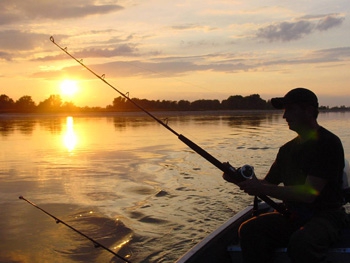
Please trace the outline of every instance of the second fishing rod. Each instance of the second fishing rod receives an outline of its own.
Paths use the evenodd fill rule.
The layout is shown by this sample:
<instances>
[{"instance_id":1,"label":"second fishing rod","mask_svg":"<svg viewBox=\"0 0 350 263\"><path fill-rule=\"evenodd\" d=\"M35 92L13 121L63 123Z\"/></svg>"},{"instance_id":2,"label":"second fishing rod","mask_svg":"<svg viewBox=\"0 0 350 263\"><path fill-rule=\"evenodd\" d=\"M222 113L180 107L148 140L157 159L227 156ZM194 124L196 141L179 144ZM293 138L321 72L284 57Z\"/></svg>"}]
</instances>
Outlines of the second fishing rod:
<instances>
[{"instance_id":1,"label":"second fishing rod","mask_svg":"<svg viewBox=\"0 0 350 263\"><path fill-rule=\"evenodd\" d=\"M69 56L77 62L95 76L117 92L126 99L139 109L145 113L164 127L178 137L178 139L188 146L198 154L211 163L223 172L230 175L232 181L236 184L245 180L250 179L254 176L254 171L253 167L249 165L245 165L237 169L232 166L227 162L222 162L217 159L202 148L189 139L183 135L178 133L173 129L166 123L158 118L138 104L134 101L127 95L122 92L106 81L104 75L99 75L92 70L83 63L82 60L78 60L78 59L68 52L66 47L64 48L59 45L55 41L52 35L49 40ZM263 195L258 197L280 213L287 216L288 214L284 207L279 205L267 196Z\"/></svg>"}]
</instances>

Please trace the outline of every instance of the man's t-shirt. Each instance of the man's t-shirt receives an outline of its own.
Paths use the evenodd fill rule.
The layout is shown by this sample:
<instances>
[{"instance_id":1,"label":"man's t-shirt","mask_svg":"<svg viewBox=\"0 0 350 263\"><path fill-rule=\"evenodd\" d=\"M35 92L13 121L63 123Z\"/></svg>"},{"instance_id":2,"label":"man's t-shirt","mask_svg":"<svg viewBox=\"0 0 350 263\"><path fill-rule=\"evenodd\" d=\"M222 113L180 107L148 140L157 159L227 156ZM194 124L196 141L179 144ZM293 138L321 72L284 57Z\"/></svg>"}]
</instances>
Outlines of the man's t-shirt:
<instances>
[{"instance_id":1,"label":"man's t-shirt","mask_svg":"<svg viewBox=\"0 0 350 263\"><path fill-rule=\"evenodd\" d=\"M286 186L297 185L303 185L308 175L326 179L327 183L323 190L319 193L314 203L310 204L295 202L285 202L288 208L297 212L311 215L315 212L338 208L342 206L343 199L342 192L342 177L344 165L344 153L341 141L337 136L321 126L310 139L304 142L301 141L299 136L290 141L281 147L274 162L265 178L266 181L276 185L282 183Z\"/></svg>"}]
</instances>

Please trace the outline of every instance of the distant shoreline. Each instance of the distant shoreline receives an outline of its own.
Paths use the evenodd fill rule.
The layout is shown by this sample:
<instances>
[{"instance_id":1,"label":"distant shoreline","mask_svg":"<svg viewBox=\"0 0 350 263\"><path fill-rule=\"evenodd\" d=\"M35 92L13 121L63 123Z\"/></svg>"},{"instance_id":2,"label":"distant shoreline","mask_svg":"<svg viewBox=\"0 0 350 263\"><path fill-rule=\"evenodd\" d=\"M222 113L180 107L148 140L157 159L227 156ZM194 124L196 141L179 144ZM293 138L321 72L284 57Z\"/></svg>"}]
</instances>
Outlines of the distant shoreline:
<instances>
[{"instance_id":1,"label":"distant shoreline","mask_svg":"<svg viewBox=\"0 0 350 263\"><path fill-rule=\"evenodd\" d=\"M53 95L38 104L33 101L31 97L26 95L15 101L3 93L0 97L0 114L11 114L13 113L24 114L81 114L112 113L123 112L121 113L146 111L151 112L207 112L211 111L222 112L232 111L236 112L259 111L273 111L275 110L269 101L263 100L259 94L254 94L244 97L240 95L233 95L224 100L220 101L216 99L204 99L196 100L191 102L186 100L175 101L163 100L152 100L123 97L120 96L113 99L112 104L102 107L80 107L76 106L71 102L63 102L59 95ZM334 107L324 106L319 107L319 111L350 111L350 108L343 105Z\"/></svg>"},{"instance_id":2,"label":"distant shoreline","mask_svg":"<svg viewBox=\"0 0 350 263\"><path fill-rule=\"evenodd\" d=\"M140 110L138 111L93 111L53 112L0 112L0 118L13 117L39 117L62 116L77 116L75 117L84 116L110 116L141 117L148 115L144 112ZM175 111L164 110L148 111L157 116L164 117L174 116L207 115L238 115L243 114L243 115L251 113L254 114L276 114L283 113L283 110L270 109L262 110L248 109L246 110L207 110L185 111L173 110ZM320 109L320 113L337 112L346 112L350 111L347 107L346 109L340 109L336 110L332 109Z\"/></svg>"}]
</instances>

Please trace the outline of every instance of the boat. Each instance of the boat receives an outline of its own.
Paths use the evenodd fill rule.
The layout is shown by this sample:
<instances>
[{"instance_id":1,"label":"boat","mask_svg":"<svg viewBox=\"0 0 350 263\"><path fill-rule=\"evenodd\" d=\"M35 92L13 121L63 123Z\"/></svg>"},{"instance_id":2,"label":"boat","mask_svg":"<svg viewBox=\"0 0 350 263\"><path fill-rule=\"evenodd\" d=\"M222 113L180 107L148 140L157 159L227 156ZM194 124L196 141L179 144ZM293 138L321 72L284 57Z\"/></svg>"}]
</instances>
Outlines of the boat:
<instances>
[{"instance_id":1,"label":"boat","mask_svg":"<svg viewBox=\"0 0 350 263\"><path fill-rule=\"evenodd\" d=\"M255 204L250 205L245 208L235 215L214 231L193 247L179 259L175 263L241 263L243 262L241 250L239 243L238 230L241 224L255 215L273 211L273 208L265 202L259 202L256 200ZM339 263L346 263L350 262L350 166L348 160L345 159L345 165L343 173L343 185L344 207L348 214L349 220L349 225L342 230L340 240L331 247L328 251L326 262ZM287 248L278 248L275 252L274 263L292 263L287 255Z\"/></svg>"},{"instance_id":2,"label":"boat","mask_svg":"<svg viewBox=\"0 0 350 263\"><path fill-rule=\"evenodd\" d=\"M249 205L231 218L210 234L192 248L180 258L175 263L239 263L243 262L241 253L241 249L239 245L238 230L241 223L252 217L255 210L253 205ZM327 262L340 263L350 262L350 226L342 230L341 239L329 249L327 257ZM275 254L274 263L291 263L291 262L287 255L287 248L278 248ZM258 214L272 211L272 208L265 203L259 203Z\"/></svg>"}]
</instances>

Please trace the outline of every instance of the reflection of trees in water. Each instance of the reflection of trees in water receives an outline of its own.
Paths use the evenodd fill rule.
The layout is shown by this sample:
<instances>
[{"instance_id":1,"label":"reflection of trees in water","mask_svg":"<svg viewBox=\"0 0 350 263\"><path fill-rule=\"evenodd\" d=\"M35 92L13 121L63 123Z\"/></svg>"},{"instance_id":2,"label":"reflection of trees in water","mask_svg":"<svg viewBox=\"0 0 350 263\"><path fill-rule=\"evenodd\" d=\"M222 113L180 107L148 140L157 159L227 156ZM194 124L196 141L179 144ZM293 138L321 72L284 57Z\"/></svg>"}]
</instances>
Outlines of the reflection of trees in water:
<instances>
[{"instance_id":1,"label":"reflection of trees in water","mask_svg":"<svg viewBox=\"0 0 350 263\"><path fill-rule=\"evenodd\" d=\"M31 135L33 131L36 124L36 121L32 119L12 119L8 118L4 119L0 118L0 134L3 136L7 136L14 133L15 131L19 131L22 134L27 135Z\"/></svg>"},{"instance_id":2,"label":"reflection of trees in water","mask_svg":"<svg viewBox=\"0 0 350 263\"><path fill-rule=\"evenodd\" d=\"M116 130L123 130L128 127L132 127L133 128L138 127L142 127L155 124L155 121L152 119L148 117L123 117L119 116L117 117L113 117L113 124Z\"/></svg>"},{"instance_id":3,"label":"reflection of trees in water","mask_svg":"<svg viewBox=\"0 0 350 263\"><path fill-rule=\"evenodd\" d=\"M12 133L13 133L15 129L14 125L15 126L14 122L10 120L5 120L1 119L0 122L0 132L2 136L7 136Z\"/></svg>"},{"instance_id":4,"label":"reflection of trees in water","mask_svg":"<svg viewBox=\"0 0 350 263\"><path fill-rule=\"evenodd\" d=\"M51 133L56 134L61 133L62 129L62 117L53 116L47 117L41 118L43 117L11 117L5 116L7 117L0 118L0 132L1 136L7 136L13 134L17 131L24 135L31 135L34 130L36 125L38 124L45 129L50 131Z\"/></svg>"},{"instance_id":5,"label":"reflection of trees in water","mask_svg":"<svg viewBox=\"0 0 350 263\"><path fill-rule=\"evenodd\" d=\"M266 116L264 115L259 115L253 116L249 115L251 116L232 116L228 118L228 125L231 126L249 126L256 127L260 126L262 121L266 119Z\"/></svg>"},{"instance_id":6,"label":"reflection of trees in water","mask_svg":"<svg viewBox=\"0 0 350 263\"><path fill-rule=\"evenodd\" d=\"M270 123L274 122L281 117L280 114L262 113L257 113L253 114L246 114L231 116L227 117L228 121L228 125L233 127L233 126L237 127L238 126L247 126L258 127L263 123Z\"/></svg>"},{"instance_id":7,"label":"reflection of trees in water","mask_svg":"<svg viewBox=\"0 0 350 263\"><path fill-rule=\"evenodd\" d=\"M220 112L185 112L157 112L153 113L159 120L169 124L169 126L191 122L195 125L199 125L211 122L217 122L218 118L226 123L230 126L249 126L256 127L260 126L262 122L267 123L272 123L281 117L281 113L262 112ZM33 132L37 123L42 128L49 131L53 134L60 134L66 121L66 116L45 115L41 116L35 115L30 116L21 117L4 116L0 117L0 132L1 136L7 136L17 131L25 135L31 135ZM107 116L107 122L112 122L116 130L123 130L129 127L134 128L157 125L157 122L142 112L136 113L122 113L117 116ZM101 117L106 117L102 115Z\"/></svg>"},{"instance_id":8,"label":"reflection of trees in water","mask_svg":"<svg viewBox=\"0 0 350 263\"><path fill-rule=\"evenodd\" d=\"M60 134L62 131L62 123L64 121L65 123L65 119L62 121L62 117L53 117L49 118L39 119L39 125L47 130L48 130L53 134Z\"/></svg>"},{"instance_id":9,"label":"reflection of trees in water","mask_svg":"<svg viewBox=\"0 0 350 263\"><path fill-rule=\"evenodd\" d=\"M191 111L187 112L158 112L154 114L154 116L170 126L174 125L177 123L191 123L195 125L204 125L210 123L215 123L220 120L232 127L237 126L246 126L259 127L263 123L271 124L281 118L281 113L261 112L254 111L246 112L231 111L221 112L214 111L196 112ZM148 116L140 116L136 114L133 116L114 116L112 120L116 130L122 130L128 127L141 127L158 124L156 123L157 122Z\"/></svg>"},{"instance_id":10,"label":"reflection of trees in water","mask_svg":"<svg viewBox=\"0 0 350 263\"><path fill-rule=\"evenodd\" d=\"M203 116L204 112L196 112L172 111L161 111L157 112L152 112L150 113L160 121L171 126L176 123L187 123L193 121L198 121L202 122L204 120L208 120L209 116ZM155 120L149 116L142 112L136 113L126 113L131 115L129 116L117 116L113 117L113 123L116 129L119 130L129 127L135 128L140 127L159 125L156 120ZM213 117L216 121L218 115Z\"/></svg>"},{"instance_id":11,"label":"reflection of trees in water","mask_svg":"<svg viewBox=\"0 0 350 263\"><path fill-rule=\"evenodd\" d=\"M32 134L36 124L36 121L32 119L22 119L24 120L20 120L17 124L17 130L19 130L21 134L27 135L31 135Z\"/></svg>"}]
</instances>

